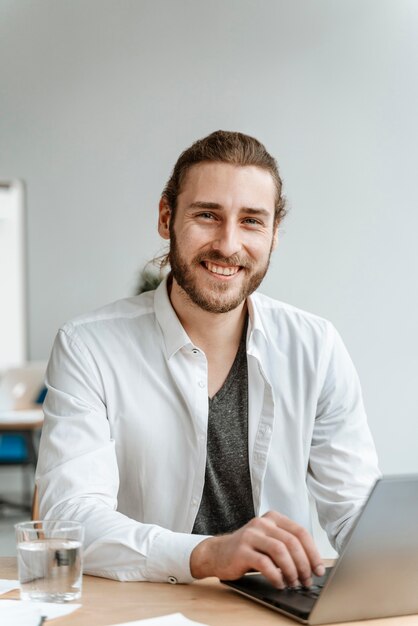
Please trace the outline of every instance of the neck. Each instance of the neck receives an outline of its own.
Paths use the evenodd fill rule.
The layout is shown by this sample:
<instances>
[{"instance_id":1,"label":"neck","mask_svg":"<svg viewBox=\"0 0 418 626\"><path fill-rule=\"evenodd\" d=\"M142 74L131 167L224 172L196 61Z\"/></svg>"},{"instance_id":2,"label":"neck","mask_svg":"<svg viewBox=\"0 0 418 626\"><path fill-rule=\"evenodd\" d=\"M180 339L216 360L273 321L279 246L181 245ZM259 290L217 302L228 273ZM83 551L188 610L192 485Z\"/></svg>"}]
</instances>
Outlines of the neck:
<instances>
[{"instance_id":1,"label":"neck","mask_svg":"<svg viewBox=\"0 0 418 626\"><path fill-rule=\"evenodd\" d=\"M169 294L172 305L182 325L193 343L206 353L210 353L214 350L224 351L238 346L241 338L247 313L247 305L245 301L236 308L226 313L214 313L206 311L191 301L187 295L173 279Z\"/></svg>"}]
</instances>

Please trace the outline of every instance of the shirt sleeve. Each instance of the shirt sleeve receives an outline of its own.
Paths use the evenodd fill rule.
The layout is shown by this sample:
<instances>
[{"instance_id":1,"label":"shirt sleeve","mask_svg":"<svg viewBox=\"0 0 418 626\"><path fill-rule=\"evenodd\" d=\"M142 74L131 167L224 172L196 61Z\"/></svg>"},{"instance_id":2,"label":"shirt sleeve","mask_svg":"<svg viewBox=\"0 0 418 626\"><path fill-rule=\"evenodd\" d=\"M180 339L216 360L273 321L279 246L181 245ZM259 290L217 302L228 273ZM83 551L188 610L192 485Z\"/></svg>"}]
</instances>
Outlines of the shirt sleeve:
<instances>
[{"instance_id":1,"label":"shirt sleeve","mask_svg":"<svg viewBox=\"0 0 418 626\"><path fill-rule=\"evenodd\" d=\"M309 489L316 502L319 520L334 548L340 553L374 483L380 475L374 443L368 425L358 376L348 353L337 331L330 324L322 368L324 374L321 380L318 398L317 410L311 446L307 480Z\"/></svg>"},{"instance_id":2,"label":"shirt sleeve","mask_svg":"<svg viewBox=\"0 0 418 626\"><path fill-rule=\"evenodd\" d=\"M99 370L90 352L71 327L66 330L60 330L55 341L48 367L46 381L48 391L44 406L45 419L41 439L36 477L39 493L41 519L69 519L81 522L85 530L84 553L84 572L120 580L138 580L184 582L193 582L189 562L192 549L206 537L171 531L153 524L145 524L127 517L116 510L119 479L117 460L106 411L105 393Z\"/></svg>"}]
</instances>

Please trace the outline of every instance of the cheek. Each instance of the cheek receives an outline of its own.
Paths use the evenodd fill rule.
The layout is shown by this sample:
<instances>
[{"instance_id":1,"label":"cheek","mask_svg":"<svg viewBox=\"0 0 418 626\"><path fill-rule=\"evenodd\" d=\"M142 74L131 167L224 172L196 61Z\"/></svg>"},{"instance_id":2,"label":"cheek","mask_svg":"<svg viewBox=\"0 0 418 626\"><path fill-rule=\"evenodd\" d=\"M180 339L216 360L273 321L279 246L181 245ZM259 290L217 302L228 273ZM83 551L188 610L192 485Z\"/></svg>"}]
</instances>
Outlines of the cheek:
<instances>
[{"instance_id":1,"label":"cheek","mask_svg":"<svg viewBox=\"0 0 418 626\"><path fill-rule=\"evenodd\" d=\"M270 254L272 243L272 237L261 237L255 241L253 238L244 245L251 256L256 260L263 261L268 259Z\"/></svg>"},{"instance_id":2,"label":"cheek","mask_svg":"<svg viewBox=\"0 0 418 626\"><path fill-rule=\"evenodd\" d=\"M183 242L185 246L189 249L201 248L208 245L213 239L213 233L209 232L211 229L202 229L195 225L191 225L188 227L186 226L182 231L181 237Z\"/></svg>"}]
</instances>

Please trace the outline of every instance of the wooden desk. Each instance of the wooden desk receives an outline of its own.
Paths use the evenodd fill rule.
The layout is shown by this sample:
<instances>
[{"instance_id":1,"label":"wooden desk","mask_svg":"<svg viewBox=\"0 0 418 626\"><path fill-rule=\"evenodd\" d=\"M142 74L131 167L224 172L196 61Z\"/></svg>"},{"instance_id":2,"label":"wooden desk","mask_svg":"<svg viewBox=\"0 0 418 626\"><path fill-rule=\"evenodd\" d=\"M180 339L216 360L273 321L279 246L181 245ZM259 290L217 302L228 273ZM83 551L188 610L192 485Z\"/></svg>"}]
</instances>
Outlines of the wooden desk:
<instances>
[{"instance_id":1,"label":"wooden desk","mask_svg":"<svg viewBox=\"0 0 418 626\"><path fill-rule=\"evenodd\" d=\"M119 582L85 575L83 583L82 607L69 616L46 622L52 626L106 626L178 612L182 613L190 619L212 626L297 626L296 622L245 598L220 584L217 579L208 579L189 585L176 585L153 583ZM418 626L418 615L345 623L352 626ZM16 559L7 557L0 557L0 578L17 579ZM19 598L18 590L0 596L0 598Z\"/></svg>"}]
</instances>

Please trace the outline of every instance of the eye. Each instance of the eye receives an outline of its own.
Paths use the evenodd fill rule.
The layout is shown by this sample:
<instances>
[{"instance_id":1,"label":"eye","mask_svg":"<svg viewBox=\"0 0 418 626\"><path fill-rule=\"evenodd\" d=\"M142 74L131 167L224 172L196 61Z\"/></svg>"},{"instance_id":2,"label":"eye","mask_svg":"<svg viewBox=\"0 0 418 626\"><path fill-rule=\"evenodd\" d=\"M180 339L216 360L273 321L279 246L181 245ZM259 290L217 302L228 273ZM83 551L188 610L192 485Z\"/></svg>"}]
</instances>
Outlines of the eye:
<instances>
[{"instance_id":1,"label":"eye","mask_svg":"<svg viewBox=\"0 0 418 626\"><path fill-rule=\"evenodd\" d=\"M262 221L261 223L260 220L257 219L252 217L248 217L243 220L243 223L247 224L251 226L258 226L262 225Z\"/></svg>"},{"instance_id":2,"label":"eye","mask_svg":"<svg viewBox=\"0 0 418 626\"><path fill-rule=\"evenodd\" d=\"M215 219L215 217L212 213L208 212L202 212L197 215L198 218L201 218L205 220L210 220Z\"/></svg>"}]
</instances>

